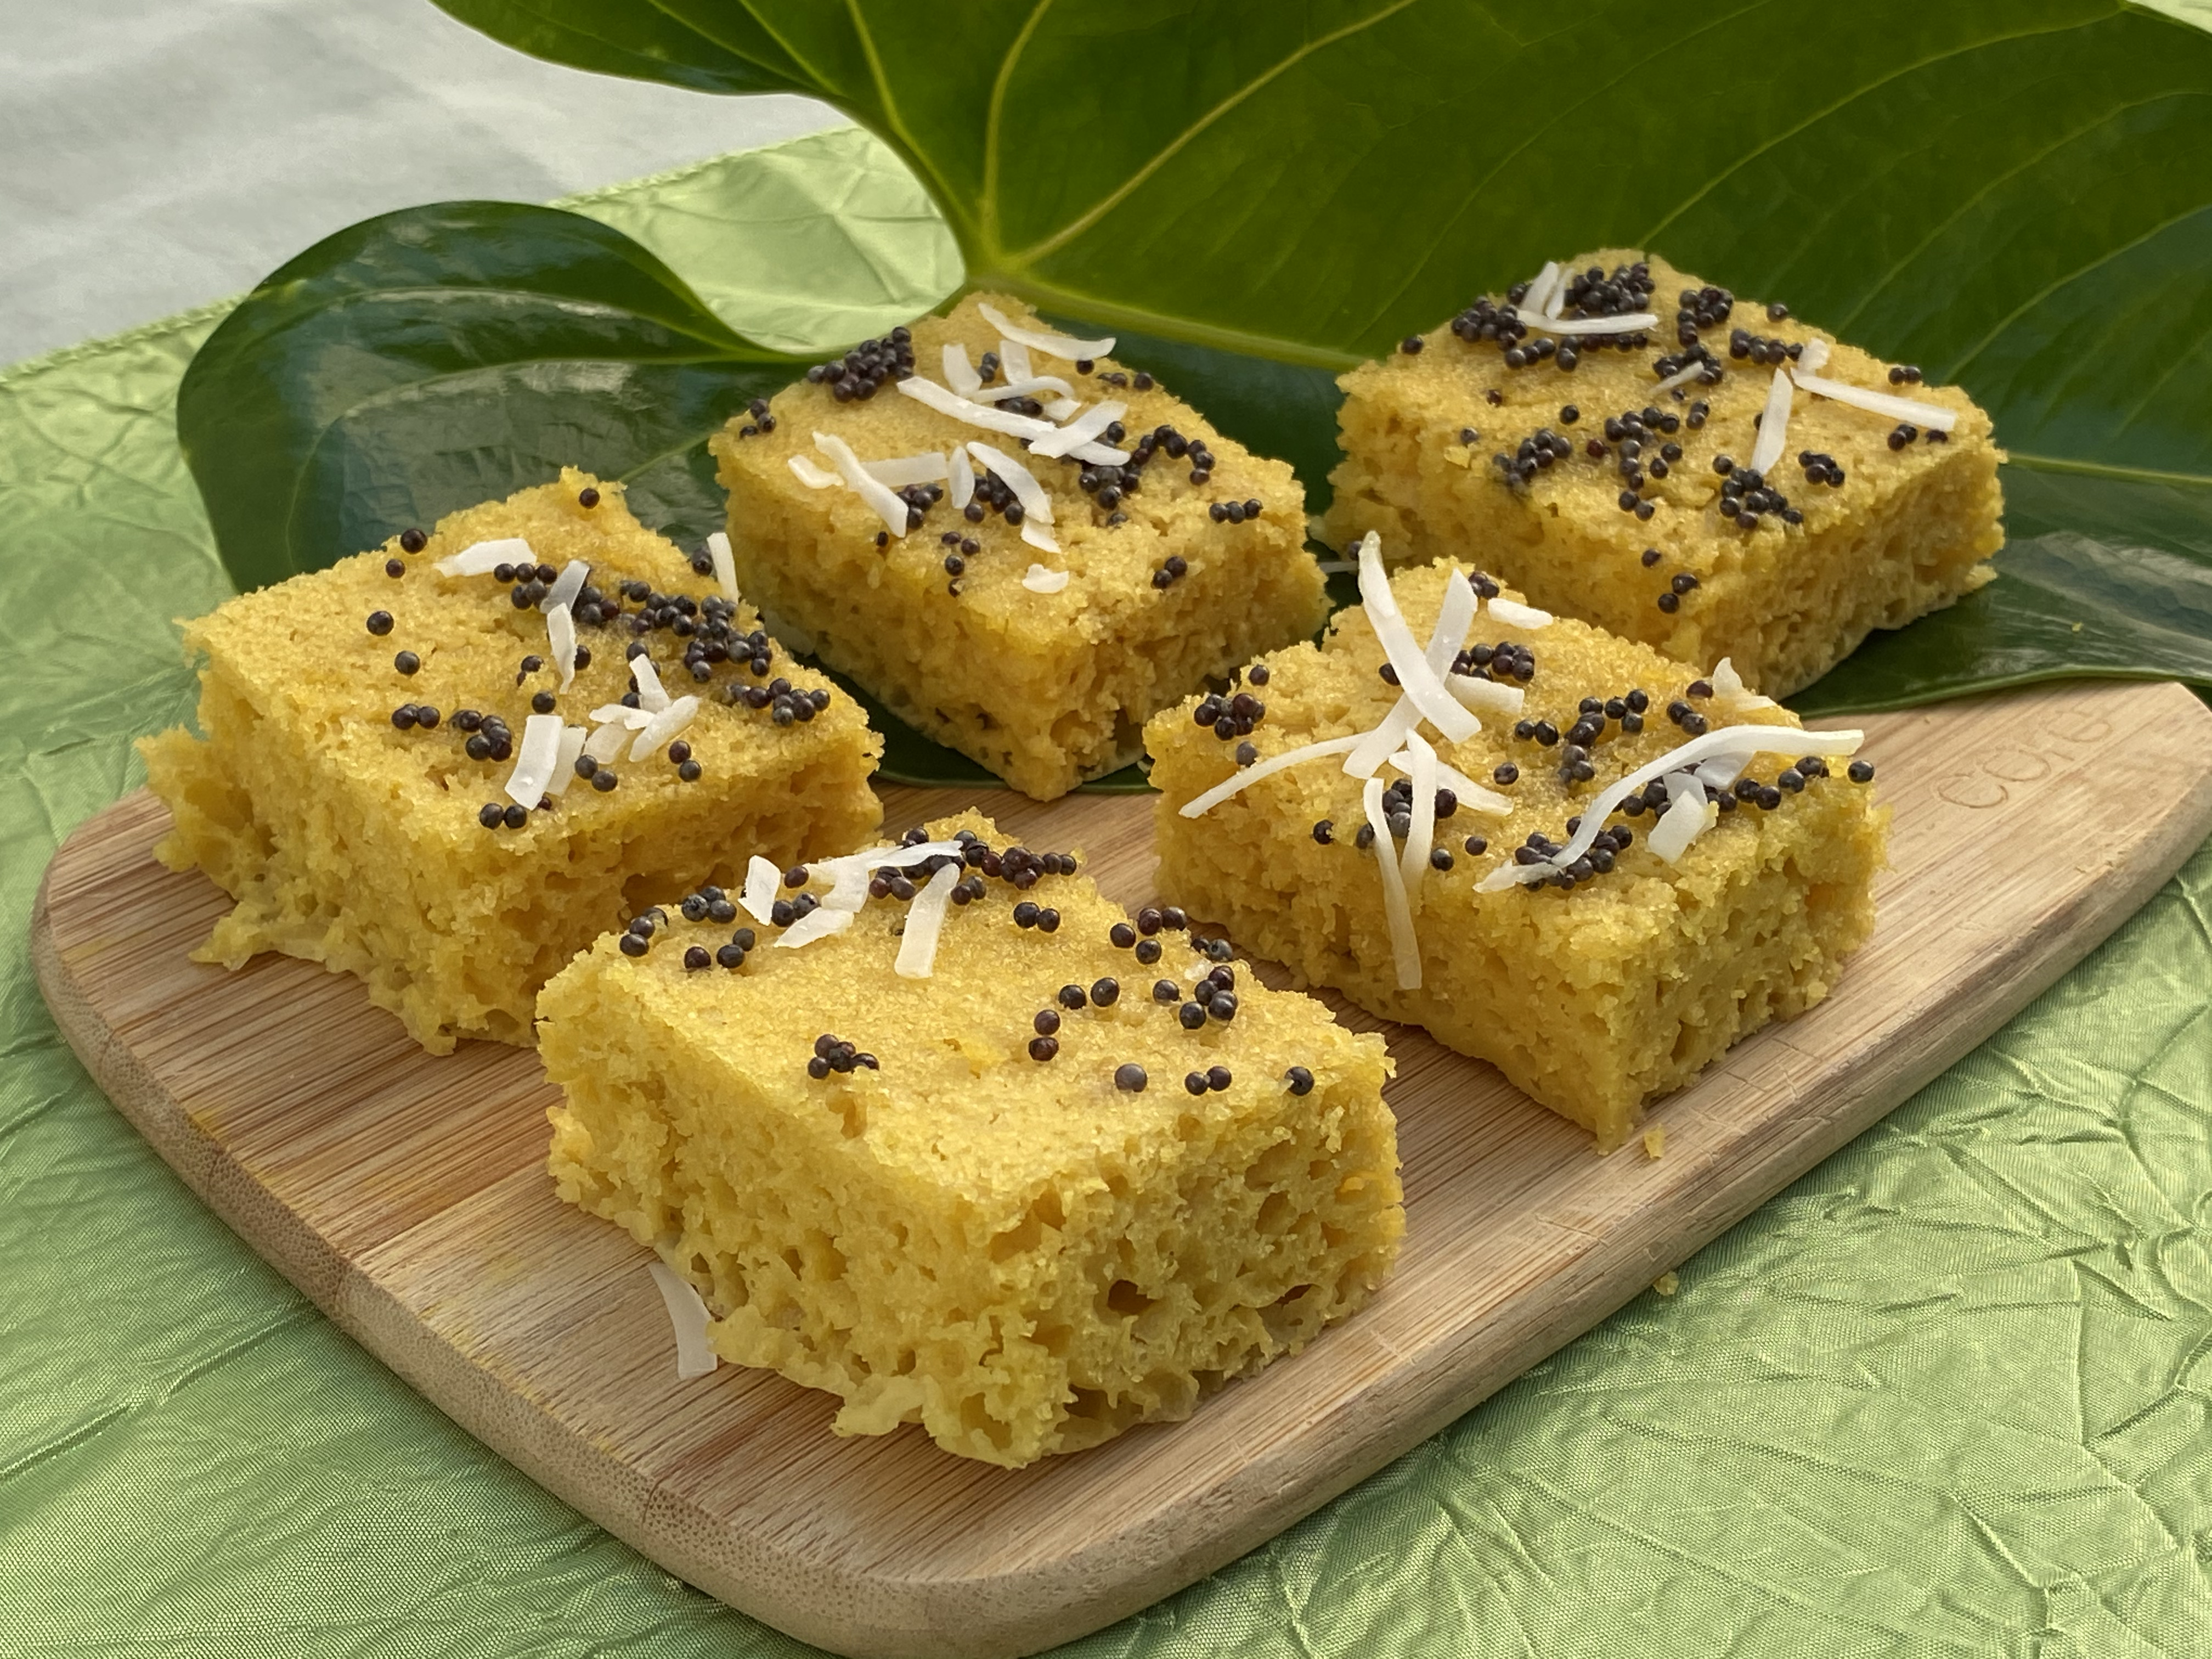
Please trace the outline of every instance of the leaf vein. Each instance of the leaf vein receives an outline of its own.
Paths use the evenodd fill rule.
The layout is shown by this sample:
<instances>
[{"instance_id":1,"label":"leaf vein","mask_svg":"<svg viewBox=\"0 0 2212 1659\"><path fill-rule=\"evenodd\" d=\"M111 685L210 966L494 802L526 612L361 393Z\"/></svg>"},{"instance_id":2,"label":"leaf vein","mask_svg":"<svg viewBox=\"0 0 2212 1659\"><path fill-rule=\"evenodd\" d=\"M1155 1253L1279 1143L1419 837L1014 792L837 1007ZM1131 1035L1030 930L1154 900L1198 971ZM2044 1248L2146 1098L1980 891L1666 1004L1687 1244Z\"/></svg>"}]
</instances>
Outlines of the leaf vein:
<instances>
[{"instance_id":1,"label":"leaf vein","mask_svg":"<svg viewBox=\"0 0 2212 1659\"><path fill-rule=\"evenodd\" d=\"M1962 378L1966 368L2016 320L2064 286L2145 245L2175 227L2206 212L2212 205L2201 203L2150 228L2125 244L2109 249L2074 270L2052 279L1997 322L1960 358L1954 360L1944 378L1955 380Z\"/></svg>"},{"instance_id":2,"label":"leaf vein","mask_svg":"<svg viewBox=\"0 0 2212 1659\"><path fill-rule=\"evenodd\" d=\"M2039 27L1983 37L1900 65L1847 93L1756 146L1664 216L1640 240L1647 247L1665 228L1737 173L1778 147L1807 131L1857 101L1889 85L1934 65L2014 41L2075 32L2092 25L2071 22L2052 27Z\"/></svg>"},{"instance_id":3,"label":"leaf vein","mask_svg":"<svg viewBox=\"0 0 2212 1659\"><path fill-rule=\"evenodd\" d=\"M1418 0L1391 0L1378 11L1306 43L1227 96L1187 126L1118 186L1066 226L1010 258L1016 264L1027 264L1055 251L1086 230L1133 194L1193 141L1252 95L1316 52L1377 25L1415 3Z\"/></svg>"},{"instance_id":4,"label":"leaf vein","mask_svg":"<svg viewBox=\"0 0 2212 1659\"><path fill-rule=\"evenodd\" d=\"M981 252L996 264L1000 228L998 201L1004 106L1013 71L1053 0L1038 0L1001 62L994 78L987 111L982 200L980 208Z\"/></svg>"},{"instance_id":5,"label":"leaf vein","mask_svg":"<svg viewBox=\"0 0 2212 1659\"><path fill-rule=\"evenodd\" d=\"M2174 94L2166 94L2100 112L2096 118L2070 131L2049 145L2024 158L2018 165L1990 179L1962 201L1913 246L1900 256L1869 288L1856 306L1834 325L1833 331L1840 337L1845 335L1872 301L1900 276L1904 269L1961 219L2004 185L2123 114L2165 101Z\"/></svg>"}]
</instances>

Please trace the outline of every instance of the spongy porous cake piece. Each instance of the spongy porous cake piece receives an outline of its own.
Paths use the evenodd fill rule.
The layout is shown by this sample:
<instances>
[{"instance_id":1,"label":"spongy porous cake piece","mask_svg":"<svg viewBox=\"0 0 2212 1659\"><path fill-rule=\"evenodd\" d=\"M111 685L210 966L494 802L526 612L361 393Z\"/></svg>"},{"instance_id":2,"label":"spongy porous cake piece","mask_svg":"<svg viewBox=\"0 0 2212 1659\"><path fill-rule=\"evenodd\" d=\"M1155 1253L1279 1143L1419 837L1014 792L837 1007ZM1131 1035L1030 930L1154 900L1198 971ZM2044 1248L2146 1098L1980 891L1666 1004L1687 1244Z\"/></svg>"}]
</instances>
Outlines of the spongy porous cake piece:
<instances>
[{"instance_id":1,"label":"spongy porous cake piece","mask_svg":"<svg viewBox=\"0 0 2212 1659\"><path fill-rule=\"evenodd\" d=\"M1373 1013L1422 1025L1452 1048L1492 1062L1534 1100L1592 1130L1603 1151L1627 1139L1648 1102L1686 1084L1737 1039L1821 1000L1873 926L1872 880L1882 860L1887 810L1871 802L1869 763L1797 765L1794 750L1820 744L1780 707L1726 695L1650 649L1571 620L1504 623L1486 605L1468 638L1500 702L1521 690L1519 709L1483 714L1484 730L1435 752L1480 793L1433 822L1434 861L1404 860L1402 834L1413 834L1411 784L1395 769L1383 835L1368 841L1363 781L1346 775L1342 753L1319 757L1267 775L1194 817L1180 809L1239 771L1195 704L1159 714L1149 726L1162 891L1316 984L1335 987ZM1650 849L1654 817L1641 793L1609 820L1628 845L1594 847L1570 885L1480 887L1534 836L1557 847L1605 787L1701 733L1735 726L1783 728L1732 787L1697 792L1710 823L1671 866ZM1260 760L1375 726L1400 695L1379 676L1385 655L1363 605L1340 612L1325 642L1273 653L1244 672L1244 687L1264 708L1250 739ZM1372 846L1386 847L1406 882L1419 967L1418 988L1407 988L1397 967L1382 866ZM1429 636L1450 564L1404 570L1391 585L1416 638ZM1589 777L1561 776L1577 756Z\"/></svg>"},{"instance_id":2,"label":"spongy porous cake piece","mask_svg":"<svg viewBox=\"0 0 2212 1659\"><path fill-rule=\"evenodd\" d=\"M1173 915L1129 917L1052 856L1013 854L986 819L972 814L932 828L979 836L962 904L946 903L929 977L902 977L893 964L931 901L927 866L864 907L843 931L783 949L784 928L737 915L722 894L702 895L654 931L647 951L605 939L548 985L540 1001L542 1056L566 1098L554 1111L550 1168L562 1198L623 1225L702 1291L720 1355L840 1395L839 1433L879 1433L916 1422L945 1450L1007 1467L1097 1443L1139 1422L1186 1416L1207 1389L1297 1349L1367 1298L1394 1261L1403 1225L1394 1121L1380 1094L1390 1066L1382 1039L1343 1030L1313 999L1267 989L1199 951ZM1207 975L1216 985L1193 1030L1180 1013ZM804 888L781 891L830 896L833 872L817 866Z\"/></svg>"},{"instance_id":3,"label":"spongy porous cake piece","mask_svg":"<svg viewBox=\"0 0 2212 1659\"><path fill-rule=\"evenodd\" d=\"M238 598L185 628L187 648L204 658L198 736L179 726L143 741L150 782L175 819L156 854L173 869L198 866L238 901L197 956L234 968L271 949L355 974L428 1050L443 1054L463 1035L529 1043L536 992L572 955L640 908L726 869L732 835L781 859L850 843L881 820L868 781L881 744L851 699L793 664L759 631L750 607L722 608L715 581L629 514L619 488L570 470L561 481L450 515L430 532ZM563 758L542 785L550 806L532 811L507 795L540 697L576 735L630 691L629 650L644 650L669 700L697 696L696 716L683 730L631 758L653 732L611 731L620 748L588 782ZM570 611L586 663L562 690L546 611L514 603L525 583L574 561L592 566ZM436 563L475 543L525 539L536 570L510 585L495 571L447 576ZM725 624L743 646L696 678L682 659ZM756 688L761 708L725 701L732 685ZM818 694L823 706L793 718L794 694ZM757 694L781 679L793 691L775 700Z\"/></svg>"},{"instance_id":4,"label":"spongy porous cake piece","mask_svg":"<svg viewBox=\"0 0 2212 1659\"><path fill-rule=\"evenodd\" d=\"M857 351L878 363L863 397L839 398L836 381L799 383L773 399L769 416L739 415L712 442L730 499L729 531L744 591L758 597L774 627L847 673L921 732L974 758L1027 794L1046 800L1136 757L1144 719L1257 652L1313 635L1327 615L1322 576L1304 549L1304 490L1286 465L1251 454L1150 379L1106 357L1071 362L1036 352L1033 378L1054 377L1089 409L1122 404L1119 423L1101 436L1130 458L1124 467L1036 453L1019 435L981 429L897 390L907 374L944 385L944 347L957 343L978 369L1003 345L985 305L1021 329L1042 327L1019 301L985 294ZM938 483L913 484L895 512L919 520L902 538L862 495L842 483L811 489L792 469L833 467L814 434L843 441L863 463L946 454L970 441L986 444L1030 472L1052 504L1050 529L989 480L964 512L946 465ZM1050 386L1001 410L1048 410L1060 394ZM956 463L973 477L995 465L981 457ZM1008 385L1002 368L976 397Z\"/></svg>"},{"instance_id":5,"label":"spongy porous cake piece","mask_svg":"<svg viewBox=\"0 0 2212 1659\"><path fill-rule=\"evenodd\" d=\"M1377 530L1395 561L1419 564L1446 555L1474 557L1539 605L1581 617L1692 665L1729 657L1751 687L1783 696L1817 680L1876 629L1895 629L1993 580L2002 506L1990 420L1960 389L1920 385L1917 370L1884 361L1632 251L1586 253L1567 268L1608 272L1599 306L1647 305L1658 326L1622 336L1631 348L1545 331L1530 301L1519 309L1525 338L1498 338L1496 295L1388 357L1347 373L1327 535L1340 542ZM1768 497L1723 498L1751 464L1777 368L1802 374L1809 345L1822 378L1935 407L1956 422L1948 434L1799 389L1790 398L1782 453L1760 482ZM1506 356L1547 341L1556 348L1516 368ZM1699 369L1704 376L1662 390L1662 379ZM1893 445L1902 423L1916 435Z\"/></svg>"}]
</instances>

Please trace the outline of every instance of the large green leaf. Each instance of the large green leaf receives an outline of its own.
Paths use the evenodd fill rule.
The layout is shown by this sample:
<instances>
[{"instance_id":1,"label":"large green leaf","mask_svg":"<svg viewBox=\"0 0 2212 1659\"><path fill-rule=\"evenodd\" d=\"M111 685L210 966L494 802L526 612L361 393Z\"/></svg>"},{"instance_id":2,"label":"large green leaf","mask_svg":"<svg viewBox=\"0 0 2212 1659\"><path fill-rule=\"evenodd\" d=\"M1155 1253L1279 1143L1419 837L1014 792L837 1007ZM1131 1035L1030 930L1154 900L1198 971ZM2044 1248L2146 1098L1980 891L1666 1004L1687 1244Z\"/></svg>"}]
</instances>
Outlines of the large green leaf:
<instances>
[{"instance_id":1,"label":"large green leaf","mask_svg":"<svg viewBox=\"0 0 2212 1659\"><path fill-rule=\"evenodd\" d=\"M497 203L453 203L381 216L325 239L276 271L227 319L196 355L179 394L179 433L230 572L244 586L274 581L377 544L399 529L555 474L567 462L629 482L642 514L696 538L720 521L702 435L748 400L788 382L796 360L747 341L720 320L659 260L620 232L567 211Z\"/></svg>"},{"instance_id":2,"label":"large green leaf","mask_svg":"<svg viewBox=\"0 0 2212 1659\"><path fill-rule=\"evenodd\" d=\"M1333 453L1334 372L1569 248L1637 243L1965 386L1992 411L2012 451L2010 581L1865 651L1807 706L1886 706L2069 672L2178 675L2212 685L2212 644L2171 603L2212 539L2212 40L2183 21L2099 0L1812 9L1777 0L1657 22L1646 9L1446 0L1245 0L1081 8L1005 0L923 7L869 0L441 0L452 13L542 57L713 92L807 91L848 110L911 169L824 153L806 210L774 219L758 210L762 161L736 157L690 187L680 221L627 225L714 303L617 236L582 239L522 210L425 210L453 253L432 317L403 259L330 243L273 277L210 344L179 417L232 569L252 580L362 544L363 531L526 482L557 457L633 476L639 501L686 533L712 509L698 440L732 402L790 371L761 341L794 344L814 292L842 283L923 305L954 276L948 228L972 281L1018 290L1057 316L1121 331L1130 359L1156 368L1240 438L1294 461L1317 499ZM826 179L839 166L872 179L877 205L857 215ZM848 336L880 324L866 292L845 319Z\"/></svg>"},{"instance_id":3,"label":"large green leaf","mask_svg":"<svg viewBox=\"0 0 2212 1659\"><path fill-rule=\"evenodd\" d=\"M1285 364L1338 368L1569 248L1642 244L1741 290L1777 297L1873 349L1966 385L2025 463L2085 482L2073 498L2014 477L2041 525L2125 547L2130 522L2167 521L2147 545L2195 557L2209 494L2196 489L2175 509L2162 477L2212 483L2212 292L2198 277L2212 259L2212 52L2203 0L2138 9L2098 0L1929 6L1911 0L1822 9L1774 0L1656 22L1643 6L1557 7L1460 0L1129 4L1106 10L1001 0L944 6L775 0L440 0L452 13L525 50L580 66L739 93L774 80L836 101L896 147L939 198L977 281L1018 289L1048 309L1214 356L1183 384L1221 409L1229 428L1292 458L1313 484L1328 459L1328 390L1319 376L1284 391ZM2001 588L1925 636L1887 641L1849 677L1853 696L1899 702L1990 684L1984 651L1958 655L1958 630L1970 617L2014 677L2061 674L2075 665ZM2105 593L2099 671L2212 677L2212 655L2173 651L2126 580Z\"/></svg>"}]
</instances>

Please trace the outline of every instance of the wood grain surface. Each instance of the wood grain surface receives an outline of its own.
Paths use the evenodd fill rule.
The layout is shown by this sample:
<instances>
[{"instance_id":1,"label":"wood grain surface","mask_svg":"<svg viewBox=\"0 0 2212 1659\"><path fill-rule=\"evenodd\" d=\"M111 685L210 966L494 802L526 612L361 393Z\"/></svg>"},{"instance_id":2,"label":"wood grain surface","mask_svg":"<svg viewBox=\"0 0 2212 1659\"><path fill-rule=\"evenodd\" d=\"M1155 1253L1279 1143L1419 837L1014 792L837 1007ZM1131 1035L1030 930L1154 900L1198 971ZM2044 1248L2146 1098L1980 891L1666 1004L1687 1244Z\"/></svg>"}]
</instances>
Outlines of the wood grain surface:
<instances>
[{"instance_id":1,"label":"wood grain surface","mask_svg":"<svg viewBox=\"0 0 2212 1659\"><path fill-rule=\"evenodd\" d=\"M1302 1353L1210 1398L1187 1423L1139 1429L1103 1447L1012 1473L945 1455L913 1427L878 1439L833 1438L833 1400L752 1370L678 1381L671 1329L641 1249L625 1233L556 1201L543 1168L551 1089L530 1052L475 1042L443 1060L423 1055L351 980L273 956L233 974L185 959L228 902L198 873L171 874L150 859L166 811L141 792L80 827L48 869L33 926L39 980L67 1038L119 1108L206 1200L337 1322L445 1412L550 1490L688 1581L796 1636L850 1656L993 1656L1033 1652L1128 1614L1249 1549L1432 1432L1595 1322L1936 1076L2084 954L2151 894L2212 828L2212 714L2179 686L2107 684L2045 689L1863 720L1896 823L1875 937L1825 1005L1753 1038L1656 1112L1666 1150L1597 1158L1586 1134L1528 1103L1490 1068L1389 1026L1410 1223L1401 1269L1373 1304ZM1044 807L994 793L981 803L1016 834L1083 848L1103 888L1133 906L1152 886L1148 798L1073 796ZM975 794L887 789L890 826L976 800Z\"/></svg>"}]
</instances>

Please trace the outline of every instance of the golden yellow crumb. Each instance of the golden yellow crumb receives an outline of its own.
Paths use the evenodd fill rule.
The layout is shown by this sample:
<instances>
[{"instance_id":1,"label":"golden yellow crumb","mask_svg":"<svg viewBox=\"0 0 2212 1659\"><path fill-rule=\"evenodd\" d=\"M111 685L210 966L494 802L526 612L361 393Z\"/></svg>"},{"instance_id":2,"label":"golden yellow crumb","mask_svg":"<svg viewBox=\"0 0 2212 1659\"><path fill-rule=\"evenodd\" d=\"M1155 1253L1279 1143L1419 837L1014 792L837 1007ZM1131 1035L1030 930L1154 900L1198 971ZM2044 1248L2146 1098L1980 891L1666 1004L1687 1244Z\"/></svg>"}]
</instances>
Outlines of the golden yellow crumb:
<instances>
[{"instance_id":1,"label":"golden yellow crumb","mask_svg":"<svg viewBox=\"0 0 2212 1659\"><path fill-rule=\"evenodd\" d=\"M1671 867L1647 848L1652 815L1616 817L1633 842L1567 892L1546 885L1478 893L1475 884L1538 832L1558 842L1598 790L1688 739L1665 712L1678 702L1712 726L1797 726L1787 709L1690 691L1698 671L1565 618L1533 629L1483 610L1469 640L1525 647L1534 660L1519 714L1485 714L1482 730L1462 743L1436 742L1443 761L1510 804L1504 817L1460 805L1434 826L1442 863L1423 867L1409 899L1423 966L1420 989L1400 989L1378 859L1360 843L1364 785L1330 755L1275 771L1194 818L1179 808L1240 772L1232 749L1184 706L1149 723L1162 893L1251 947L1384 1018L1422 1025L1447 1046L1495 1064L1528 1095L1593 1131L1602 1151L1625 1143L1649 1100L1682 1086L1737 1039L1820 1002L1873 927L1872 878L1882 862L1887 812L1838 761L1802 780L1789 753L1759 756L1742 769L1745 787L1764 786L1771 809L1727 794L1726 806ZM1340 612L1326 640L1272 653L1244 673L1266 710L1249 740L1265 758L1376 726L1400 696L1378 673L1385 656L1361 606ZM1437 616L1449 566L1401 570L1391 585L1415 639L1425 640ZM1630 719L1607 716L1588 752L1590 780L1564 781L1560 757L1588 698Z\"/></svg>"},{"instance_id":2,"label":"golden yellow crumb","mask_svg":"<svg viewBox=\"0 0 2212 1659\"><path fill-rule=\"evenodd\" d=\"M355 974L431 1053L448 1053L463 1036L528 1044L536 992L576 951L645 906L723 872L736 843L782 860L851 842L881 821L869 780L881 746L858 704L767 642L766 679L728 660L698 681L681 662L693 626L632 629L645 605L629 599L623 620L581 623L575 637L591 658L564 690L550 660L549 617L495 574L444 575L434 562L479 542L521 537L541 567L588 562L592 591L619 606L625 581L692 607L718 591L670 542L639 525L616 485L568 469L561 480L447 516L411 551L397 537L380 549L236 598L185 629L187 648L203 658L198 736L180 726L143 740L150 786L170 808L175 825L155 851L172 869L198 866L238 901L195 957L234 968L272 949ZM629 744L606 769L618 787L604 792L556 768L547 808L526 811L503 793L538 696L569 726L626 695L630 647L647 649L671 696L699 695L697 718L681 734L698 775L684 777L672 747L632 761ZM769 712L726 702L733 685L764 685L778 676L830 700L811 720L778 726ZM506 723L506 756L469 752L486 734L464 711ZM478 814L512 807L521 823L487 828ZM734 625L750 635L758 617L740 605ZM394 710L432 708L430 726Z\"/></svg>"},{"instance_id":3,"label":"golden yellow crumb","mask_svg":"<svg viewBox=\"0 0 2212 1659\"><path fill-rule=\"evenodd\" d=\"M1019 891L979 860L971 901L947 908L929 977L893 972L916 900L877 897L844 930L790 950L763 924L738 965L686 966L734 943L729 923L669 921L641 957L604 939L547 986L539 1005L541 1054L566 1098L554 1111L550 1168L562 1197L623 1225L696 1285L715 1316L711 1338L722 1356L842 1395L838 1432L880 1433L917 1422L947 1451L1009 1467L1103 1442L1138 1422L1185 1417L1206 1390L1297 1349L1367 1298L1394 1262L1404 1224L1394 1120L1381 1095L1391 1066L1382 1038L1346 1031L1316 1000L1263 988L1236 963L1233 1012L1189 1029L1153 988L1166 979L1182 999L1220 969L1182 931L1162 926L1139 955L1109 934L1131 920L1081 875L1047 874ZM972 813L930 826L935 836L967 830L1000 850L1007 839ZM810 1075L824 1036L870 1057ZM815 870L803 890L819 895L832 884Z\"/></svg>"},{"instance_id":4,"label":"golden yellow crumb","mask_svg":"<svg viewBox=\"0 0 2212 1659\"><path fill-rule=\"evenodd\" d=\"M1653 1283L1652 1288L1662 1297L1671 1297L1675 1294L1679 1287L1679 1277L1676 1272L1669 1270Z\"/></svg>"},{"instance_id":5,"label":"golden yellow crumb","mask_svg":"<svg viewBox=\"0 0 2212 1659\"><path fill-rule=\"evenodd\" d=\"M1781 697L1819 678L1875 629L1895 629L1989 582L2002 535L1997 449L1989 417L1959 389L1891 382L1890 365L1793 318L1770 319L1765 305L1737 299L1728 319L1702 325L1700 343L1722 365L1720 382L1658 391L1661 360L1679 356L1676 311L1681 293L1705 284L1653 257L1649 307L1662 319L1645 346L1628 350L1585 343L1571 372L1553 358L1510 368L1497 340L1462 340L1447 323L1428 333L1419 353L1398 352L1347 373L1327 537L1339 545L1371 529L1382 532L1387 557L1418 564L1443 555L1470 555L1541 606L1580 617L1686 663L1711 665L1727 656L1753 688ZM1784 456L1766 474L1802 524L1768 513L1748 532L1721 511L1718 458L1747 467L1776 368L1732 356L1731 332L1737 329L1784 345L1828 343L1823 377L1956 411L1948 441L1889 444L1898 420L1800 391L1792 398ZM1548 428L1569 452L1525 482L1511 481L1496 461ZM1648 520L1620 507L1628 441L1636 442ZM1568 269L1614 268L1646 256L1606 249L1572 260ZM1800 454L1827 457L1844 473L1840 486L1813 482ZM1634 435L1606 422L1651 409L1662 428Z\"/></svg>"},{"instance_id":6,"label":"golden yellow crumb","mask_svg":"<svg viewBox=\"0 0 2212 1659\"><path fill-rule=\"evenodd\" d=\"M1656 1161L1663 1156L1665 1133L1663 1125L1655 1125L1645 1130L1642 1137L1642 1143L1648 1159Z\"/></svg>"},{"instance_id":7,"label":"golden yellow crumb","mask_svg":"<svg viewBox=\"0 0 2212 1659\"><path fill-rule=\"evenodd\" d=\"M980 429L883 384L866 401L836 401L830 386L801 381L771 400L772 428L749 413L734 417L711 442L730 501L728 527L743 591L759 599L772 626L860 683L917 731L976 760L1025 793L1045 800L1137 757L1145 719L1258 652L1312 635L1328 614L1322 575L1305 548L1304 491L1287 464L1250 453L1167 391L1108 357L1079 366L1038 353L1032 370L1068 384L1073 402L1127 404L1117 447L1134 458L1146 435L1170 428L1178 435L1139 466L1133 489L1120 470L1034 454L1015 436ZM1057 553L1033 548L1004 513L976 507L973 521L948 498L933 502L902 540L854 490L806 486L791 467L832 465L813 441L817 431L842 438L864 463L945 453L970 441L989 445L1030 471L1052 501ZM922 319L911 328L915 375L944 386L944 347L963 344L971 368L1004 343L978 308L988 303L1018 326L1043 327L1021 301L987 294L967 296L945 317ZM1068 577L1059 592L1033 592L1024 581L1034 564ZM1191 441L1203 444L1213 464L1202 481L1193 477ZM1235 522L1213 515L1234 502Z\"/></svg>"}]
</instances>

